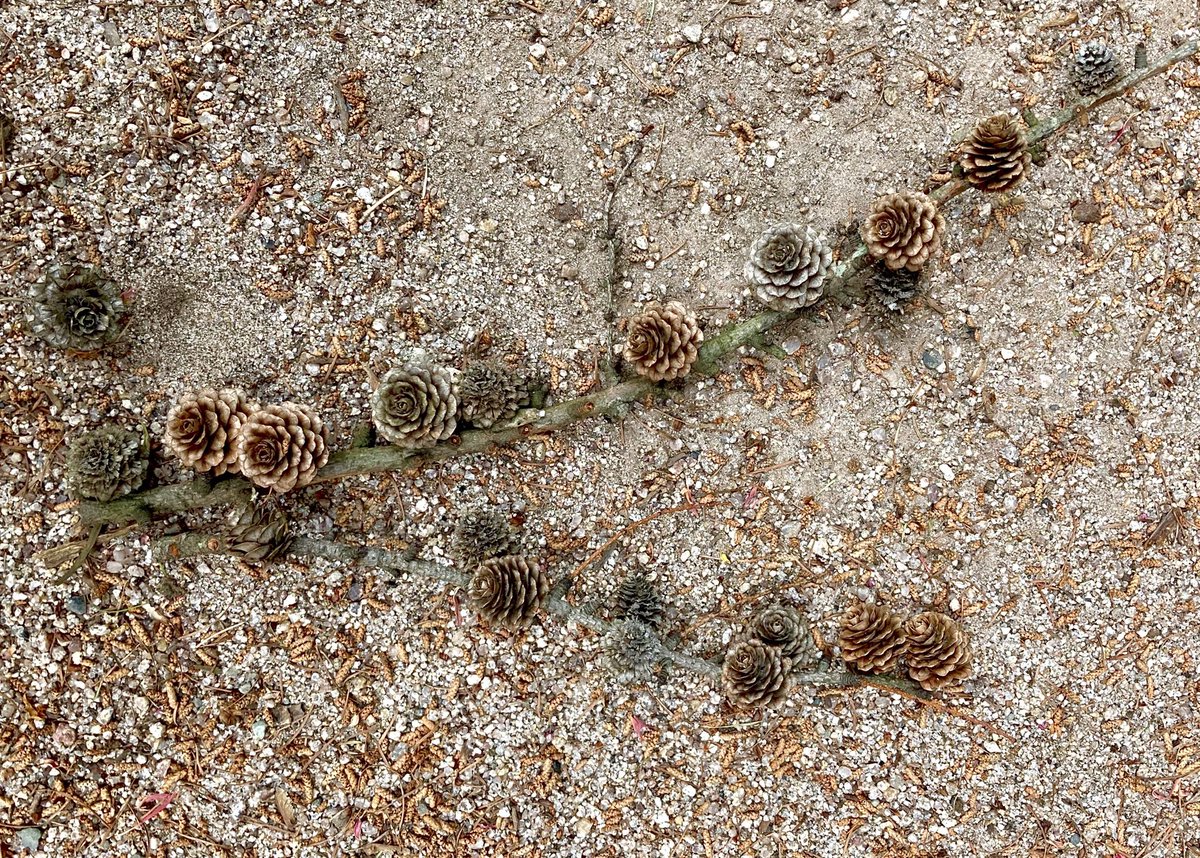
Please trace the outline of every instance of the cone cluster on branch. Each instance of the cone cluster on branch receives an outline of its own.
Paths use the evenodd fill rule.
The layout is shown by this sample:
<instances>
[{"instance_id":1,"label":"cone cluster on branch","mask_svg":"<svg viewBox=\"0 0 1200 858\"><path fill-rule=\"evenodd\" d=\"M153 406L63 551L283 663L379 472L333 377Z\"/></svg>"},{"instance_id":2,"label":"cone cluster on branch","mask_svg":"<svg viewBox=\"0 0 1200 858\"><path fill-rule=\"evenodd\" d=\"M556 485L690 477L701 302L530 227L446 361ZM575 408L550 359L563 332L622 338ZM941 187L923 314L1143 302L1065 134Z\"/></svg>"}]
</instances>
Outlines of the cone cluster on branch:
<instances>
[{"instance_id":1,"label":"cone cluster on branch","mask_svg":"<svg viewBox=\"0 0 1200 858\"><path fill-rule=\"evenodd\" d=\"M373 421L379 434L390 443L403 447L416 448L429 447L452 436L456 429L459 400L454 370L446 368L413 363L395 367L384 375L373 395L371 404Z\"/></svg>"},{"instance_id":2,"label":"cone cluster on branch","mask_svg":"<svg viewBox=\"0 0 1200 858\"><path fill-rule=\"evenodd\" d=\"M958 685L970 674L972 658L970 639L957 622L947 615L936 612L923 612L911 618L905 623L904 632L907 640L906 665L909 676L927 691L933 691L946 686Z\"/></svg>"},{"instance_id":3,"label":"cone cluster on branch","mask_svg":"<svg viewBox=\"0 0 1200 858\"><path fill-rule=\"evenodd\" d=\"M1083 45L1076 55L1070 73L1071 80L1079 92L1084 95L1094 95L1114 83L1119 76L1118 64L1114 53L1104 42L1092 41Z\"/></svg>"},{"instance_id":4,"label":"cone cluster on branch","mask_svg":"<svg viewBox=\"0 0 1200 858\"><path fill-rule=\"evenodd\" d=\"M791 670L791 662L782 656L780 649L755 640L743 640L731 646L725 657L722 670L722 683L725 696L733 705L744 708L773 705L785 697L788 689L788 675Z\"/></svg>"},{"instance_id":5,"label":"cone cluster on branch","mask_svg":"<svg viewBox=\"0 0 1200 858\"><path fill-rule=\"evenodd\" d=\"M772 309L789 311L813 305L822 297L833 253L826 241L808 226L794 225L781 225L767 230L751 247L749 257L744 267L744 277L754 288L759 299Z\"/></svg>"},{"instance_id":6,"label":"cone cluster on branch","mask_svg":"<svg viewBox=\"0 0 1200 858\"><path fill-rule=\"evenodd\" d=\"M293 541L289 520L283 511L276 509L272 511L255 508L243 513L236 524L230 529L225 538L225 551L247 562L266 562L274 559L287 551Z\"/></svg>"},{"instance_id":7,"label":"cone cluster on branch","mask_svg":"<svg viewBox=\"0 0 1200 858\"><path fill-rule=\"evenodd\" d=\"M628 337L624 352L625 359L637 373L655 382L670 381L686 376L698 358L699 348L704 339L696 315L678 301L664 304L650 303L627 322Z\"/></svg>"},{"instance_id":8,"label":"cone cluster on branch","mask_svg":"<svg viewBox=\"0 0 1200 858\"><path fill-rule=\"evenodd\" d=\"M616 624L605 637L604 644L610 668L620 682L625 683L643 680L652 672L659 662L660 643L655 632L650 626L635 619L624 619Z\"/></svg>"},{"instance_id":9,"label":"cone cluster on branch","mask_svg":"<svg viewBox=\"0 0 1200 858\"><path fill-rule=\"evenodd\" d=\"M928 691L959 685L971 673L972 651L969 636L954 619L943 613L928 611L916 615L906 622L884 607L865 603L858 603L849 609L842 619L839 643L845 664L862 673L881 674L893 672L902 659L908 676Z\"/></svg>"},{"instance_id":10,"label":"cone cluster on branch","mask_svg":"<svg viewBox=\"0 0 1200 858\"><path fill-rule=\"evenodd\" d=\"M120 288L98 267L87 265L66 265L52 270L34 286L31 296L29 323L32 333L53 347L81 351L95 350L115 340L121 332L121 318L125 310Z\"/></svg>"},{"instance_id":11,"label":"cone cluster on branch","mask_svg":"<svg viewBox=\"0 0 1200 858\"><path fill-rule=\"evenodd\" d=\"M636 572L628 575L622 580L615 595L614 616L619 619L626 619L638 622L656 631L660 628L664 610L663 602L654 584L642 574Z\"/></svg>"},{"instance_id":12,"label":"cone cluster on branch","mask_svg":"<svg viewBox=\"0 0 1200 858\"><path fill-rule=\"evenodd\" d=\"M146 478L149 466L144 433L129 431L113 425L106 425L82 435L71 444L66 455L66 483L70 495L77 500L107 502L130 493L140 487Z\"/></svg>"},{"instance_id":13,"label":"cone cluster on branch","mask_svg":"<svg viewBox=\"0 0 1200 858\"><path fill-rule=\"evenodd\" d=\"M201 473L211 472L215 477L227 472L238 473L240 469L236 442L243 424L257 408L241 391L208 389L187 394L174 405L167 417L166 445L180 458L183 464Z\"/></svg>"},{"instance_id":14,"label":"cone cluster on branch","mask_svg":"<svg viewBox=\"0 0 1200 858\"><path fill-rule=\"evenodd\" d=\"M495 557L520 554L522 540L507 516L494 509L480 505L466 507L458 516L451 542L451 553L455 560L467 569L473 569L485 560Z\"/></svg>"},{"instance_id":15,"label":"cone cluster on branch","mask_svg":"<svg viewBox=\"0 0 1200 858\"><path fill-rule=\"evenodd\" d=\"M478 362L467 367L458 385L459 419L476 427L486 429L498 423L512 419L529 402L530 394L528 382L522 374L510 370L494 362Z\"/></svg>"},{"instance_id":16,"label":"cone cluster on branch","mask_svg":"<svg viewBox=\"0 0 1200 858\"><path fill-rule=\"evenodd\" d=\"M769 646L778 648L782 657L790 662L794 670L806 669L817 663L820 657L807 622L797 609L784 603L768 607L758 614L752 622L749 630L751 638Z\"/></svg>"},{"instance_id":17,"label":"cone cluster on branch","mask_svg":"<svg viewBox=\"0 0 1200 858\"><path fill-rule=\"evenodd\" d=\"M237 439L238 466L242 475L258 486L282 493L308 485L328 459L327 430L318 414L309 407L292 402L259 408L243 421Z\"/></svg>"},{"instance_id":18,"label":"cone cluster on branch","mask_svg":"<svg viewBox=\"0 0 1200 858\"><path fill-rule=\"evenodd\" d=\"M468 591L468 603L489 623L502 626L520 627L528 625L549 597L551 586L548 576L541 566L517 554L485 560L476 569L469 582Z\"/></svg>"},{"instance_id":19,"label":"cone cluster on branch","mask_svg":"<svg viewBox=\"0 0 1200 858\"><path fill-rule=\"evenodd\" d=\"M938 246L945 227L945 222L936 202L923 193L907 191L885 195L875 201L862 229L862 238L871 256L893 270L904 268L913 271L920 270Z\"/></svg>"},{"instance_id":20,"label":"cone cluster on branch","mask_svg":"<svg viewBox=\"0 0 1200 858\"><path fill-rule=\"evenodd\" d=\"M1031 159L1024 131L1015 118L1002 112L979 122L963 145L960 158L966 180L972 186L984 192L1005 192L1017 186L1026 176L1030 166Z\"/></svg>"}]
</instances>

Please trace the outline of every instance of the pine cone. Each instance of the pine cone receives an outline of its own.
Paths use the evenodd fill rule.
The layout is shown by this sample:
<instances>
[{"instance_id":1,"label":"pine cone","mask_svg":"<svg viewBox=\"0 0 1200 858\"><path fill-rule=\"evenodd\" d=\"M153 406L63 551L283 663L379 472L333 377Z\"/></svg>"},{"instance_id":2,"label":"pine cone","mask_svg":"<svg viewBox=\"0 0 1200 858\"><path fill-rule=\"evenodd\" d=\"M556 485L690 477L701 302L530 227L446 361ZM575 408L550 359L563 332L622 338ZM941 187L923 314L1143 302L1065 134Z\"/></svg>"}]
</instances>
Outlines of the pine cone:
<instances>
[{"instance_id":1,"label":"pine cone","mask_svg":"<svg viewBox=\"0 0 1200 858\"><path fill-rule=\"evenodd\" d=\"M451 551L457 562L467 569L473 569L485 560L495 557L518 554L521 546L521 536L515 531L507 517L493 509L481 506L472 506L463 510L458 517L452 538Z\"/></svg>"},{"instance_id":2,"label":"pine cone","mask_svg":"<svg viewBox=\"0 0 1200 858\"><path fill-rule=\"evenodd\" d=\"M808 624L799 611L789 605L779 604L767 608L758 615L750 626L750 634L753 639L768 646L779 648L782 656L791 662L793 669L805 669L817 663L819 655Z\"/></svg>"},{"instance_id":3,"label":"pine cone","mask_svg":"<svg viewBox=\"0 0 1200 858\"><path fill-rule=\"evenodd\" d=\"M379 434L392 444L414 448L431 446L452 436L456 428L458 398L453 370L411 364L394 368L384 375L372 398L372 416Z\"/></svg>"},{"instance_id":4,"label":"pine cone","mask_svg":"<svg viewBox=\"0 0 1200 858\"><path fill-rule=\"evenodd\" d=\"M654 303L647 304L641 312L628 321L628 339L624 354L625 359L633 366L637 373L655 382L673 380L686 376L697 359L703 335L695 314L678 302L669 302L665 305Z\"/></svg>"},{"instance_id":5,"label":"pine cone","mask_svg":"<svg viewBox=\"0 0 1200 858\"><path fill-rule=\"evenodd\" d=\"M881 301L889 307L894 308L909 301L923 290L923 271L910 271L904 268L893 270L884 265L876 264L872 268L869 280L870 287L877 293Z\"/></svg>"},{"instance_id":6,"label":"pine cone","mask_svg":"<svg viewBox=\"0 0 1200 858\"><path fill-rule=\"evenodd\" d=\"M529 402L529 388L525 378L495 363L482 362L473 364L466 369L458 386L459 416L462 420L480 428L491 428L495 423L512 419L517 414L518 410Z\"/></svg>"},{"instance_id":7,"label":"pine cone","mask_svg":"<svg viewBox=\"0 0 1200 858\"><path fill-rule=\"evenodd\" d=\"M230 530L225 539L225 551L247 562L260 562L269 561L286 552L293 542L288 517L280 510L268 511L255 508L244 513Z\"/></svg>"},{"instance_id":8,"label":"pine cone","mask_svg":"<svg viewBox=\"0 0 1200 858\"><path fill-rule=\"evenodd\" d=\"M620 682L627 683L644 679L649 675L658 664L659 642L654 630L645 624L633 619L627 619L618 623L606 636L604 642L610 668Z\"/></svg>"},{"instance_id":9,"label":"pine cone","mask_svg":"<svg viewBox=\"0 0 1200 858\"><path fill-rule=\"evenodd\" d=\"M911 618L905 623L904 632L907 638L907 650L905 658L909 676L929 692L950 685L959 685L971 672L972 652L969 636L953 618L939 612L924 612Z\"/></svg>"},{"instance_id":10,"label":"pine cone","mask_svg":"<svg viewBox=\"0 0 1200 858\"><path fill-rule=\"evenodd\" d=\"M770 228L752 245L749 257L744 267L744 278L755 287L758 298L774 310L791 310L806 307L815 303L823 296L825 280L832 261L832 250L824 239L807 226L784 225Z\"/></svg>"},{"instance_id":11,"label":"pine cone","mask_svg":"<svg viewBox=\"0 0 1200 858\"><path fill-rule=\"evenodd\" d=\"M624 578L618 588L615 599L614 614L616 618L637 621L657 632L662 619L664 607L656 587L642 573L631 573Z\"/></svg>"},{"instance_id":12,"label":"pine cone","mask_svg":"<svg viewBox=\"0 0 1200 858\"><path fill-rule=\"evenodd\" d=\"M29 321L31 332L54 347L82 351L95 350L115 340L120 333L120 321L124 308L119 287L99 268L87 265L72 265L54 269L34 286Z\"/></svg>"},{"instance_id":13,"label":"pine cone","mask_svg":"<svg viewBox=\"0 0 1200 858\"><path fill-rule=\"evenodd\" d=\"M892 671L905 648L904 630L902 621L890 611L880 606L864 603L858 603L849 609L842 619L839 640L843 661L850 667L863 673L884 674Z\"/></svg>"},{"instance_id":14,"label":"pine cone","mask_svg":"<svg viewBox=\"0 0 1200 858\"><path fill-rule=\"evenodd\" d=\"M130 493L140 487L147 477L148 465L143 434L111 425L107 425L81 435L69 448L66 455L66 482L71 496L80 500L106 502Z\"/></svg>"},{"instance_id":15,"label":"pine cone","mask_svg":"<svg viewBox=\"0 0 1200 858\"><path fill-rule=\"evenodd\" d=\"M962 149L960 159L968 183L979 190L987 192L1003 192L1012 189L1024 179L1030 166L1031 159L1024 132L1017 121L1009 115L1001 113L980 121L975 127Z\"/></svg>"},{"instance_id":16,"label":"pine cone","mask_svg":"<svg viewBox=\"0 0 1200 858\"><path fill-rule=\"evenodd\" d=\"M259 408L243 421L237 442L238 462L241 474L258 486L282 493L308 485L328 459L327 430L315 411L304 405L286 403Z\"/></svg>"},{"instance_id":17,"label":"pine cone","mask_svg":"<svg viewBox=\"0 0 1200 858\"><path fill-rule=\"evenodd\" d=\"M483 561L472 576L468 588L468 602L489 623L507 626L527 626L550 595L551 584L543 568L516 554Z\"/></svg>"},{"instance_id":18,"label":"pine cone","mask_svg":"<svg viewBox=\"0 0 1200 858\"><path fill-rule=\"evenodd\" d=\"M875 201L862 229L862 238L872 257L881 260L890 269L906 268L912 271L919 270L936 248L946 224L935 202L921 192L903 192L883 196Z\"/></svg>"},{"instance_id":19,"label":"pine cone","mask_svg":"<svg viewBox=\"0 0 1200 858\"><path fill-rule=\"evenodd\" d=\"M1083 44L1076 56L1070 74L1071 80L1082 95L1092 95L1106 88L1117 80L1119 73L1118 62L1113 52L1104 42L1095 41Z\"/></svg>"},{"instance_id":20,"label":"pine cone","mask_svg":"<svg viewBox=\"0 0 1200 858\"><path fill-rule=\"evenodd\" d=\"M788 677L791 667L790 661L782 656L779 648L756 641L741 641L731 646L726 655L723 666L722 679L725 696L735 706L744 707L769 706L783 699L788 691Z\"/></svg>"},{"instance_id":21,"label":"pine cone","mask_svg":"<svg viewBox=\"0 0 1200 858\"><path fill-rule=\"evenodd\" d=\"M209 390L189 393L181 398L170 411L167 418L166 445L182 460L183 464L200 472L212 472L215 477L227 472L238 473L240 469L238 461L237 438L243 423L258 406L248 401L244 394L235 390Z\"/></svg>"}]
</instances>

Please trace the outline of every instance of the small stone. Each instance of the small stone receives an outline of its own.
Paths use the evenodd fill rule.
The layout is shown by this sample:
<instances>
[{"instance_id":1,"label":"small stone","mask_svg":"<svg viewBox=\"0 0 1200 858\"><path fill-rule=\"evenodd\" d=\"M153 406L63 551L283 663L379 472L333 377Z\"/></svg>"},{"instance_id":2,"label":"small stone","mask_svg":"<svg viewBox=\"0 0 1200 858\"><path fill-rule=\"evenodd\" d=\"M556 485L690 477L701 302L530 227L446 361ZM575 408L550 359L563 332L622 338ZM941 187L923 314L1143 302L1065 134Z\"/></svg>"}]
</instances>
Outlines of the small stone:
<instances>
[{"instance_id":1,"label":"small stone","mask_svg":"<svg viewBox=\"0 0 1200 858\"><path fill-rule=\"evenodd\" d=\"M36 852L39 848L42 832L39 828L28 827L20 830L18 834L22 847L32 852Z\"/></svg>"},{"instance_id":2,"label":"small stone","mask_svg":"<svg viewBox=\"0 0 1200 858\"><path fill-rule=\"evenodd\" d=\"M686 26L682 30L682 34L688 42L695 44L701 41L703 31L701 25L697 24L691 24Z\"/></svg>"},{"instance_id":3,"label":"small stone","mask_svg":"<svg viewBox=\"0 0 1200 858\"><path fill-rule=\"evenodd\" d=\"M65 607L70 612L79 616L83 616L86 612L87 605L84 596L75 594L67 599Z\"/></svg>"},{"instance_id":4,"label":"small stone","mask_svg":"<svg viewBox=\"0 0 1200 858\"><path fill-rule=\"evenodd\" d=\"M1082 201L1074 206L1072 210L1072 216L1077 222L1089 224L1095 224L1100 222L1102 218L1102 213L1099 205L1091 201Z\"/></svg>"},{"instance_id":5,"label":"small stone","mask_svg":"<svg viewBox=\"0 0 1200 858\"><path fill-rule=\"evenodd\" d=\"M69 725L64 723L59 725L55 728L54 735L54 739L56 743L65 749L71 747L75 744L77 736L76 731Z\"/></svg>"},{"instance_id":6,"label":"small stone","mask_svg":"<svg viewBox=\"0 0 1200 858\"><path fill-rule=\"evenodd\" d=\"M577 281L580 273L578 268L569 263L565 263L560 270L560 275L564 280L571 281Z\"/></svg>"},{"instance_id":7,"label":"small stone","mask_svg":"<svg viewBox=\"0 0 1200 858\"><path fill-rule=\"evenodd\" d=\"M928 369L936 371L945 369L943 356L936 349L926 349L922 355L922 362Z\"/></svg>"}]
</instances>

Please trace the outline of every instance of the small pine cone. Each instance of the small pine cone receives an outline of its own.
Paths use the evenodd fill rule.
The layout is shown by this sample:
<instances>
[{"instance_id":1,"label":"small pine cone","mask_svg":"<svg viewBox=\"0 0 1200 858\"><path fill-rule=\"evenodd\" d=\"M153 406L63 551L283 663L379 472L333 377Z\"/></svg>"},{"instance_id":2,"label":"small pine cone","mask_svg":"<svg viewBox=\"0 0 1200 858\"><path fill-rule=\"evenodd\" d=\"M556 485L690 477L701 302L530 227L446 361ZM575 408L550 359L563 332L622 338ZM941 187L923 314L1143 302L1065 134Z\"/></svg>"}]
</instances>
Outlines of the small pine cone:
<instances>
[{"instance_id":1,"label":"small pine cone","mask_svg":"<svg viewBox=\"0 0 1200 858\"><path fill-rule=\"evenodd\" d=\"M1070 74L1071 80L1079 92L1084 95L1092 95L1108 87L1119 77L1119 70L1117 60L1112 50L1104 42L1094 41L1083 44L1076 56Z\"/></svg>"},{"instance_id":2,"label":"small pine cone","mask_svg":"<svg viewBox=\"0 0 1200 858\"><path fill-rule=\"evenodd\" d=\"M645 679L658 664L659 642L654 630L645 624L634 619L627 619L620 622L605 636L604 644L608 659L609 666L620 682L627 683Z\"/></svg>"},{"instance_id":3,"label":"small pine cone","mask_svg":"<svg viewBox=\"0 0 1200 858\"><path fill-rule=\"evenodd\" d=\"M209 390L189 393L179 400L168 414L166 444L182 461L184 465L201 472L211 472L215 477L228 472L237 474L240 469L238 461L237 440L242 424L259 406L248 401L242 392L234 390Z\"/></svg>"},{"instance_id":4,"label":"small pine cone","mask_svg":"<svg viewBox=\"0 0 1200 858\"><path fill-rule=\"evenodd\" d=\"M459 416L463 421L480 428L491 428L495 423L512 419L517 414L518 410L529 402L529 388L525 378L497 364L488 361L470 365L464 372L458 386Z\"/></svg>"},{"instance_id":5,"label":"small pine cone","mask_svg":"<svg viewBox=\"0 0 1200 858\"><path fill-rule=\"evenodd\" d=\"M872 257L881 260L890 269L906 268L912 271L920 270L938 245L946 224L935 201L921 192L906 192L884 195L875 201L862 229L862 238Z\"/></svg>"},{"instance_id":6,"label":"small pine cone","mask_svg":"<svg viewBox=\"0 0 1200 858\"><path fill-rule=\"evenodd\" d=\"M939 612L924 612L911 618L905 623L904 630L907 640L906 664L909 676L929 692L946 686L959 685L971 672L972 652L969 636L953 618Z\"/></svg>"},{"instance_id":7,"label":"small pine cone","mask_svg":"<svg viewBox=\"0 0 1200 858\"><path fill-rule=\"evenodd\" d=\"M327 430L315 411L303 405L286 403L259 408L243 421L238 438L238 461L241 474L258 486L282 493L308 485L328 459Z\"/></svg>"},{"instance_id":8,"label":"small pine cone","mask_svg":"<svg viewBox=\"0 0 1200 858\"><path fill-rule=\"evenodd\" d=\"M379 434L392 444L405 447L429 447L452 436L456 428L458 398L453 371L445 368L411 364L394 368L384 375L372 398L372 416Z\"/></svg>"},{"instance_id":9,"label":"small pine cone","mask_svg":"<svg viewBox=\"0 0 1200 858\"><path fill-rule=\"evenodd\" d=\"M922 291L923 285L922 272L905 269L893 270L878 264L873 266L869 279L869 285L886 305L893 308L906 303Z\"/></svg>"},{"instance_id":10,"label":"small pine cone","mask_svg":"<svg viewBox=\"0 0 1200 858\"><path fill-rule=\"evenodd\" d=\"M71 265L52 270L33 287L29 322L32 332L53 347L83 351L95 350L115 340L121 331L120 323L124 308L119 287L99 268L87 265Z\"/></svg>"},{"instance_id":11,"label":"small pine cone","mask_svg":"<svg viewBox=\"0 0 1200 858\"><path fill-rule=\"evenodd\" d=\"M806 307L816 303L824 293L824 285L832 259L832 250L824 239L807 226L784 225L770 228L752 245L748 259L744 267L744 277L755 288L758 299L775 310L791 310Z\"/></svg>"},{"instance_id":12,"label":"small pine cone","mask_svg":"<svg viewBox=\"0 0 1200 858\"><path fill-rule=\"evenodd\" d=\"M633 573L628 575L621 581L615 597L614 614L616 618L636 621L647 626L653 630L657 631L662 620L664 607L656 587L642 573Z\"/></svg>"},{"instance_id":13,"label":"small pine cone","mask_svg":"<svg viewBox=\"0 0 1200 858\"><path fill-rule=\"evenodd\" d=\"M791 669L790 661L783 657L779 648L756 641L741 641L731 646L726 655L722 671L722 682L726 698L734 705L747 708L772 705L783 699L788 689L788 675Z\"/></svg>"},{"instance_id":14,"label":"small pine cone","mask_svg":"<svg viewBox=\"0 0 1200 858\"><path fill-rule=\"evenodd\" d=\"M884 607L866 603L859 603L849 609L842 619L839 640L843 660L849 667L864 673L882 674L892 672L905 649L905 638L902 620Z\"/></svg>"},{"instance_id":15,"label":"small pine cone","mask_svg":"<svg viewBox=\"0 0 1200 858\"><path fill-rule=\"evenodd\" d=\"M518 554L521 546L520 535L515 531L507 517L493 509L481 506L472 506L462 511L458 517L452 538L451 551L454 559L467 569L473 569L485 560L495 557Z\"/></svg>"},{"instance_id":16,"label":"small pine cone","mask_svg":"<svg viewBox=\"0 0 1200 858\"><path fill-rule=\"evenodd\" d=\"M66 455L66 482L71 496L80 500L106 502L130 493L140 487L148 474L148 461L145 451L143 434L126 430L116 426L107 425L81 435L69 448Z\"/></svg>"},{"instance_id":17,"label":"small pine cone","mask_svg":"<svg viewBox=\"0 0 1200 858\"><path fill-rule=\"evenodd\" d=\"M252 509L243 514L227 534L225 540L225 551L247 562L260 562L269 561L286 552L293 542L289 520L281 510L267 511L259 509Z\"/></svg>"},{"instance_id":18,"label":"small pine cone","mask_svg":"<svg viewBox=\"0 0 1200 858\"><path fill-rule=\"evenodd\" d=\"M703 336L696 315L679 302L669 302L664 305L652 302L628 321L628 339L624 353L625 358L639 374L655 382L674 380L686 376L697 359Z\"/></svg>"},{"instance_id":19,"label":"small pine cone","mask_svg":"<svg viewBox=\"0 0 1200 858\"><path fill-rule=\"evenodd\" d=\"M506 626L527 626L550 595L551 584L543 568L516 554L483 561L474 572L468 587L468 602L489 623Z\"/></svg>"},{"instance_id":20,"label":"small pine cone","mask_svg":"<svg viewBox=\"0 0 1200 858\"><path fill-rule=\"evenodd\" d=\"M1024 131L1011 115L1001 113L979 121L961 150L960 159L966 179L970 185L984 192L1005 192L1017 186L1026 176L1030 166L1031 159Z\"/></svg>"},{"instance_id":21,"label":"small pine cone","mask_svg":"<svg viewBox=\"0 0 1200 858\"><path fill-rule=\"evenodd\" d=\"M751 624L750 631L751 638L766 645L779 648L782 656L791 661L793 669L804 669L816 664L820 657L807 622L798 610L788 605L780 604L769 607L761 612Z\"/></svg>"}]
</instances>

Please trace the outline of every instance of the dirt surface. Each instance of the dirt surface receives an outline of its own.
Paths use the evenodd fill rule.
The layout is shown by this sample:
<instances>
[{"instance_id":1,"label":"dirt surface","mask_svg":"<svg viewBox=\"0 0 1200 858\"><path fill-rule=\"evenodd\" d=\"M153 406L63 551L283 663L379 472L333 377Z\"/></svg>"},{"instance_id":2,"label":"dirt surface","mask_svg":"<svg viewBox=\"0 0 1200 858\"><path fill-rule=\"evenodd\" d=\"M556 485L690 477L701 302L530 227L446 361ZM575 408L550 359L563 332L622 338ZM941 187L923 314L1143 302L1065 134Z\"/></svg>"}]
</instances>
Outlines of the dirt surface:
<instances>
[{"instance_id":1,"label":"dirt surface","mask_svg":"<svg viewBox=\"0 0 1200 858\"><path fill-rule=\"evenodd\" d=\"M561 399L594 390L620 320L648 299L679 298L698 310L709 330L759 311L741 276L746 249L769 223L809 222L836 241L882 192L933 187L950 169L949 151L978 118L1003 109L1045 116L1073 97L1066 70L1083 41L1108 40L1128 70L1140 40L1152 59L1198 33L1194 0L1099 4L812 2L307 2L108 3L0 1L0 112L13 122L0 153L0 257L8 300L0 306L0 564L7 596L0 607L0 854L76 855L919 856L1183 856L1200 855L1200 715L1197 711L1200 340L1200 66L1191 59L1059 134L1016 197L954 199L927 295L895 314L875 303L820 306L773 337L778 349L736 355L720 375L665 402L500 451L399 474L326 483L283 499L301 533L446 556L455 512L481 500L522 518L530 551L557 576L570 571L625 525L673 506L706 504L648 522L579 576L574 600L599 612L626 571L646 570L669 600L668 635L686 652L717 659L756 607L778 598L802 605L821 641L834 641L839 612L860 597L909 613L931 606L957 616L974 639L976 670L964 691L928 704L872 690L819 695L803 687L769 714L732 712L710 681L677 671L628 687L606 675L598 636L550 618L519 634L486 630L449 587L331 563L249 566L224 558L153 563L148 546L166 524L106 535L84 570L69 574L49 550L83 536L63 486L63 445L104 421L149 429L160 485L190 478L160 445L168 405L187 389L225 385L318 408L341 447L368 413L372 381L413 350L460 367L468 349L531 364ZM125 289L133 313L123 341L101 354L63 354L28 336L22 297L52 263L75 256L99 262ZM606 210L621 246L610 305ZM171 519L196 528L222 522L217 511Z\"/></svg>"}]
</instances>

